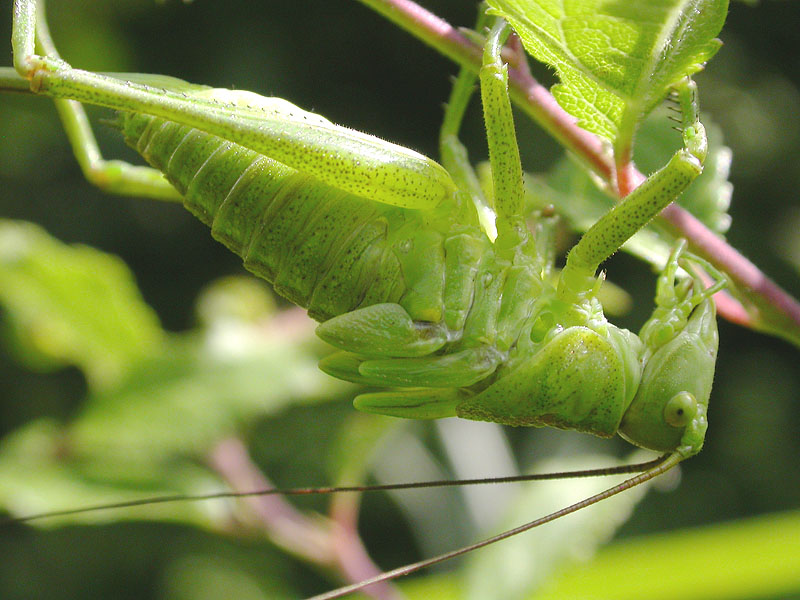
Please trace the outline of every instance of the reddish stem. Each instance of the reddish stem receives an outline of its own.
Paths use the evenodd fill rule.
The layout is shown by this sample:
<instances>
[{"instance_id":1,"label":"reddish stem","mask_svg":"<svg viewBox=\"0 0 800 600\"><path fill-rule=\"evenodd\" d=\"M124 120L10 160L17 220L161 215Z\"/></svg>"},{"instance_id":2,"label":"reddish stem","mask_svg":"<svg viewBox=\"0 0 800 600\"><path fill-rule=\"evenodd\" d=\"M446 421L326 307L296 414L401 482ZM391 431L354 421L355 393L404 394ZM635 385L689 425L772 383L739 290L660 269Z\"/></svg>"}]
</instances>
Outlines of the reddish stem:
<instances>
[{"instance_id":1,"label":"reddish stem","mask_svg":"<svg viewBox=\"0 0 800 600\"><path fill-rule=\"evenodd\" d=\"M345 580L354 583L380 575L381 571L370 559L361 541L356 528L357 516L353 514L339 522L325 522L321 517L309 518L295 508L282 497L274 495L258 495L242 498L261 527L276 544L307 561L329 568L334 568L341 573ZM209 457L209 463L236 492L270 489L274 487L267 477L252 461L244 444L238 438L229 438L217 444ZM364 588L363 592L379 600L398 600L399 596L390 584L382 582Z\"/></svg>"},{"instance_id":2,"label":"reddish stem","mask_svg":"<svg viewBox=\"0 0 800 600\"><path fill-rule=\"evenodd\" d=\"M636 177L640 175L632 161L631 152L631 148L629 147L615 153L615 180L616 188L615 193L619 198L623 198L629 194L640 184L644 177Z\"/></svg>"},{"instance_id":3,"label":"reddish stem","mask_svg":"<svg viewBox=\"0 0 800 600\"><path fill-rule=\"evenodd\" d=\"M335 525L332 529L332 542L335 550L338 563L347 580L354 582L364 581L380 575L382 571L373 563L358 533L358 516L360 505L360 496L356 494L335 495L331 501L330 516ZM403 598L389 582L384 581L363 588L363 592L385 600L399 600Z\"/></svg>"}]
</instances>

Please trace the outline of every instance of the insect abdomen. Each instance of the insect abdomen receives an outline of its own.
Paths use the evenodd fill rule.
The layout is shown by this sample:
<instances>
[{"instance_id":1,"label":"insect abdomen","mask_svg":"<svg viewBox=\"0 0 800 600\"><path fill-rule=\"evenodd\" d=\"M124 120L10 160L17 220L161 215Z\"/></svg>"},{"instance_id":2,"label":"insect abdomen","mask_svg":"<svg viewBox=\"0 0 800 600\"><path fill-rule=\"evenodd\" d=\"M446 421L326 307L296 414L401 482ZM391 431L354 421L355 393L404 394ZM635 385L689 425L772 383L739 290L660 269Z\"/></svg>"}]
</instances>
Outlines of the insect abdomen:
<instances>
[{"instance_id":1,"label":"insect abdomen","mask_svg":"<svg viewBox=\"0 0 800 600\"><path fill-rule=\"evenodd\" d=\"M179 124L139 114L124 114L121 120L126 140L153 166L161 171L183 196L185 206L212 229L212 235L242 257L247 268L272 283L278 293L308 310L312 317L321 320L352 310L363 303L397 302L405 290L397 258L388 248L387 234L389 223L404 219L402 210L369 201L331 187L282 164L236 144Z\"/></svg>"}]
</instances>

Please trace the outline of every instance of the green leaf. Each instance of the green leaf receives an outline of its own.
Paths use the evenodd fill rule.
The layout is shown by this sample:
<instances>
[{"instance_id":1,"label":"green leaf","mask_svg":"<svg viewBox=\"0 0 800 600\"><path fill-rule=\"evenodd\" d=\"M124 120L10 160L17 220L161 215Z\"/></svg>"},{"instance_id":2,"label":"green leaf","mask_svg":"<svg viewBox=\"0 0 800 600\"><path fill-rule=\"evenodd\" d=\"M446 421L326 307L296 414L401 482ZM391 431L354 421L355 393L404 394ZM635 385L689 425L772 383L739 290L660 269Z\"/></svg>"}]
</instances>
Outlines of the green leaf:
<instances>
[{"instance_id":1,"label":"green leaf","mask_svg":"<svg viewBox=\"0 0 800 600\"><path fill-rule=\"evenodd\" d=\"M542 588L525 596L526 600L556 600L569 599L592 600L662 600L679 598L683 600L752 600L758 598L797 598L800 591L800 512L795 510L689 529L625 539L601 549L593 560L558 569ZM410 597L443 600L461 600L464 596L456 573L438 573L400 582L401 589ZM693 568L694 564L688 557L701 557L701 568ZM486 597L509 598L499 592ZM495 574L491 581L500 581Z\"/></svg>"},{"instance_id":2,"label":"green leaf","mask_svg":"<svg viewBox=\"0 0 800 600\"><path fill-rule=\"evenodd\" d=\"M84 371L91 387L104 387L119 379L125 373L128 364L160 349L164 340L164 334L152 309L145 304L128 268L120 259L85 246L64 244L50 237L44 230L30 223L0 220L0 304L4 306L11 324L10 331L19 350L17 354L33 366L77 365Z\"/></svg>"},{"instance_id":3,"label":"green leaf","mask_svg":"<svg viewBox=\"0 0 800 600\"><path fill-rule=\"evenodd\" d=\"M63 428L50 420L39 420L15 431L0 442L0 506L11 514L19 516L119 502L175 493L206 493L225 491L225 486L207 470L187 460L147 472L143 469L129 474L127 480L99 476L94 461L103 459L99 455L78 461L68 459ZM99 523L124 519L144 519L182 522L212 528L229 516L229 511L223 502L157 504L112 511L95 511L40 520L34 523L39 527L56 527L71 523Z\"/></svg>"},{"instance_id":4,"label":"green leaf","mask_svg":"<svg viewBox=\"0 0 800 600\"><path fill-rule=\"evenodd\" d=\"M683 599L690 600L777 598L794 598L800 590L800 512L795 510L664 534L659 534L621 541L601 551L593 562L561 573L539 594L531 595L531 600L553 600L565 598L580 598L584 600L632 600L645 597L651 600ZM700 568L693 568L691 559L686 557L702 557ZM642 565L642 557L647 557L647 566Z\"/></svg>"},{"instance_id":5,"label":"green leaf","mask_svg":"<svg viewBox=\"0 0 800 600\"><path fill-rule=\"evenodd\" d=\"M274 415L291 405L338 399L353 386L324 376L316 367L319 343L314 337L314 323L303 314L301 323L291 320L300 313L289 310L265 321L252 320L248 304L264 306L252 286L229 280L207 293L202 303L211 325L204 332L172 337L162 350L130 366L125 377L114 385L90 394L82 412L65 427L42 419L17 430L0 441L0 507L19 515L178 493L196 494L226 491L226 485L217 474L203 466L226 438L244 438L257 420ZM125 519L178 521L216 530L227 526L232 506L223 502L207 503L171 503L118 510L83 513L35 522L43 526ZM230 295L238 292L245 292L239 303ZM233 313L244 314L246 319L231 319ZM223 307L211 311L208 302L219 305Z\"/></svg>"},{"instance_id":6,"label":"green leaf","mask_svg":"<svg viewBox=\"0 0 800 600\"><path fill-rule=\"evenodd\" d=\"M171 343L167 351L138 364L118 386L89 397L86 408L70 426L67 435L72 452L77 455L88 455L107 471L130 472L132 463L144 465L144 471L153 463L170 460L175 456L192 456L202 458L221 440L247 431L252 423L294 404L338 398L343 390L352 389L349 385L332 379L317 369L317 358L302 341L271 337L259 345L230 353L220 354L206 347L207 341L192 335L181 342ZM309 321L308 338L314 334Z\"/></svg>"},{"instance_id":7,"label":"green leaf","mask_svg":"<svg viewBox=\"0 0 800 600\"><path fill-rule=\"evenodd\" d=\"M208 287L197 301L204 328L188 334L169 336L145 355L129 356L116 380L90 392L79 415L66 426L38 419L0 440L0 507L19 515L178 493L193 494L223 491L227 488L219 476L203 465L226 438L244 438L258 420L272 416L291 405L337 399L353 386L324 376L316 367L322 345L314 336L314 323L298 308L275 314L272 298L265 284L249 278L226 278ZM0 275L17 284L12 290L42 312L53 317L57 325L79 323L74 328L88 335L94 330L83 324L92 320L78 309L85 307L80 294L96 276L102 279L94 285L102 292L113 283L119 292L121 279L103 267L110 257L91 249L66 247L28 224L3 224L1 230ZM169 504L75 514L36 522L44 526L123 519L174 520L213 529L225 527L230 517L230 505L220 502ZM76 281L74 288L60 278L59 268ZM16 298L5 285L0 296ZM60 300L66 303L64 309L50 308ZM94 307L100 318L114 318ZM121 265L112 258L115 269Z\"/></svg>"},{"instance_id":8,"label":"green leaf","mask_svg":"<svg viewBox=\"0 0 800 600\"><path fill-rule=\"evenodd\" d=\"M698 71L718 50L720 43L715 37L722 27L727 11L728 0L489 0L492 12L506 18L518 33L527 51L539 60L555 68L561 81L552 91L555 98L566 111L578 119L580 126L609 140L616 149L630 148L638 122L662 101L671 86L682 78Z\"/></svg>"}]
</instances>

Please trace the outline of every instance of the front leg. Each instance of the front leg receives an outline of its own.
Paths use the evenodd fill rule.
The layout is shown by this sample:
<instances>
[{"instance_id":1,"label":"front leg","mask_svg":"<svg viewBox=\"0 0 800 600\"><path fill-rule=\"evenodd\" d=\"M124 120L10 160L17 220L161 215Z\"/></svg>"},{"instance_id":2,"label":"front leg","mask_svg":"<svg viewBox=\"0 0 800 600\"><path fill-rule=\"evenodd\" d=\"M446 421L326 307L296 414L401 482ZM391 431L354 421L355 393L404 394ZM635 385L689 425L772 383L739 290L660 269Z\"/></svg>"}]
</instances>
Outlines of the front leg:
<instances>
[{"instance_id":1,"label":"front leg","mask_svg":"<svg viewBox=\"0 0 800 600\"><path fill-rule=\"evenodd\" d=\"M651 175L638 187L592 226L570 252L559 282L559 294L565 301L576 301L591 295L595 287L595 274L600 265L673 201L701 174L707 151L707 140L705 130L699 120L696 85L688 77L676 89L683 112L683 132L684 148L677 151L666 165Z\"/></svg>"},{"instance_id":2,"label":"front leg","mask_svg":"<svg viewBox=\"0 0 800 600\"><path fill-rule=\"evenodd\" d=\"M501 220L506 222L513 221L522 216L524 189L521 164L508 89L508 68L501 58L502 45L509 32L508 26L502 19L498 20L491 30L484 49L483 64L480 73L482 103L488 143L496 210Z\"/></svg>"}]
</instances>

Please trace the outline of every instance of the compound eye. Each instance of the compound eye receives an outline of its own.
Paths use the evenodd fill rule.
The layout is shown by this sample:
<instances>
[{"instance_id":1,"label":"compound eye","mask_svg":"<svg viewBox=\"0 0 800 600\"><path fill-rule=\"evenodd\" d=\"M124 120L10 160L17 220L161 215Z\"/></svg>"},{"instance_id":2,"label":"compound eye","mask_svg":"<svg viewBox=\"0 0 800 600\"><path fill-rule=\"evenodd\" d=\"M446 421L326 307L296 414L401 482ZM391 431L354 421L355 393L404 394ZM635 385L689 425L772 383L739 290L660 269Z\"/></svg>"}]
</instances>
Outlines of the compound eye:
<instances>
[{"instance_id":1,"label":"compound eye","mask_svg":"<svg viewBox=\"0 0 800 600\"><path fill-rule=\"evenodd\" d=\"M695 417L697 410L697 403L695 398L691 393L683 391L677 394L670 399L666 405L664 411L664 417L666 422L673 427L684 427Z\"/></svg>"}]
</instances>

